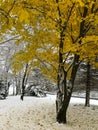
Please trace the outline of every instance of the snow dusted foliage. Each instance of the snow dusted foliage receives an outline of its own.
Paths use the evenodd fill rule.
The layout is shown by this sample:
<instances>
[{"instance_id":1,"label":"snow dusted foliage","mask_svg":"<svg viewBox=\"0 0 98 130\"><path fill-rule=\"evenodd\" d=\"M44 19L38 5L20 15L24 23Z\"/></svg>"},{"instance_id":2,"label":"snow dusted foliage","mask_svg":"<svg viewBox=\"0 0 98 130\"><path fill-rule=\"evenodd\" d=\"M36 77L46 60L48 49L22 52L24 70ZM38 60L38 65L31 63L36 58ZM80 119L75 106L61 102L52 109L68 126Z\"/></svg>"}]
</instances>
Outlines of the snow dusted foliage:
<instances>
[{"instance_id":1,"label":"snow dusted foliage","mask_svg":"<svg viewBox=\"0 0 98 130\"><path fill-rule=\"evenodd\" d=\"M54 92L57 88L56 84L55 84L44 76L41 72L40 68L36 67L31 71L31 73L28 79L28 83L27 83L25 91L25 95L32 96L38 96L42 97L46 96L46 91L50 92Z\"/></svg>"},{"instance_id":2,"label":"snow dusted foliage","mask_svg":"<svg viewBox=\"0 0 98 130\"><path fill-rule=\"evenodd\" d=\"M79 67L78 71L77 72L76 79L75 80L74 91L80 90L84 91L82 90L85 90L86 86L86 82L87 76L86 78L87 74L87 63L86 62L82 62ZM97 69L92 66L91 65L90 74L90 86L92 91L97 90L98 90L98 85L97 87L98 79L98 69Z\"/></svg>"},{"instance_id":3,"label":"snow dusted foliage","mask_svg":"<svg viewBox=\"0 0 98 130\"><path fill-rule=\"evenodd\" d=\"M0 80L0 99L5 99L7 96L7 87L5 83L4 84L3 80Z\"/></svg>"}]
</instances>

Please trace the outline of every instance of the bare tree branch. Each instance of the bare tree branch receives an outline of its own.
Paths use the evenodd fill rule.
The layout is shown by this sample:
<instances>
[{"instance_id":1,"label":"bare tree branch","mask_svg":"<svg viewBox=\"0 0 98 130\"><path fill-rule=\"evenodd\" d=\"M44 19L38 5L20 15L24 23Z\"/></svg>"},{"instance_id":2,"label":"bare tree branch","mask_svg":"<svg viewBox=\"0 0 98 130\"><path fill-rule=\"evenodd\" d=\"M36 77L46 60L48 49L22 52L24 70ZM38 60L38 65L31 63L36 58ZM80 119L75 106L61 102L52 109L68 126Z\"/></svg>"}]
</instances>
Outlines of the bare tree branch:
<instances>
[{"instance_id":1,"label":"bare tree branch","mask_svg":"<svg viewBox=\"0 0 98 130\"><path fill-rule=\"evenodd\" d=\"M4 44L13 40L17 40L18 40L19 36L19 35L16 36L11 38L5 41L1 42L0 41L0 45ZM16 38L17 38L18 39L16 39Z\"/></svg>"},{"instance_id":2,"label":"bare tree branch","mask_svg":"<svg viewBox=\"0 0 98 130\"><path fill-rule=\"evenodd\" d=\"M53 67L56 71L57 72L57 70L56 67L52 64L40 58L38 56L35 57L39 60L40 60L40 61L49 70L46 64L48 64ZM45 64L45 63L47 63Z\"/></svg>"},{"instance_id":3,"label":"bare tree branch","mask_svg":"<svg viewBox=\"0 0 98 130\"><path fill-rule=\"evenodd\" d=\"M9 16L8 12L7 12L1 8L0 9L0 14L1 14L7 19L7 23L9 23L9 19L8 16Z\"/></svg>"},{"instance_id":4,"label":"bare tree branch","mask_svg":"<svg viewBox=\"0 0 98 130\"><path fill-rule=\"evenodd\" d=\"M14 7L16 0L14 0L14 1L11 8L9 9L8 14L9 14Z\"/></svg>"}]
</instances>

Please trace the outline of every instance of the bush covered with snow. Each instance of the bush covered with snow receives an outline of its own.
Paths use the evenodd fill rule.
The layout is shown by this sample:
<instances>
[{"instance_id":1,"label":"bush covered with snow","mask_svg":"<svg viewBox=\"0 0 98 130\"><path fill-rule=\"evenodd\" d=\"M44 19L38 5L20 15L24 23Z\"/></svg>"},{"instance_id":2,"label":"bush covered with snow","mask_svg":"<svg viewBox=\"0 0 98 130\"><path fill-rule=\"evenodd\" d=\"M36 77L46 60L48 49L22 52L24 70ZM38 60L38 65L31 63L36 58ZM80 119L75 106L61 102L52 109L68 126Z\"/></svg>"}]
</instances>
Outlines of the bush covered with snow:
<instances>
[{"instance_id":1,"label":"bush covered with snow","mask_svg":"<svg viewBox=\"0 0 98 130\"><path fill-rule=\"evenodd\" d=\"M7 96L7 91L9 90L6 89L7 87L5 83L4 84L3 80L0 80L0 99L5 99Z\"/></svg>"}]
</instances>

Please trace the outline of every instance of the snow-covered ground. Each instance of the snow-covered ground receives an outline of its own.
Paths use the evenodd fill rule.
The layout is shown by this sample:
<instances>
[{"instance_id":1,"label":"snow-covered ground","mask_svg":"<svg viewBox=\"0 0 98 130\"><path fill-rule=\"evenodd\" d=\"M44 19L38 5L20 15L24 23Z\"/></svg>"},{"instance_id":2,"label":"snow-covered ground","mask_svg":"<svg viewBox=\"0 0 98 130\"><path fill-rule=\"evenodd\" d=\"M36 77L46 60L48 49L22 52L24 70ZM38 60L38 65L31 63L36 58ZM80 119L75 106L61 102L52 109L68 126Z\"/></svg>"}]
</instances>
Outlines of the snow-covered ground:
<instances>
[{"instance_id":1,"label":"snow-covered ground","mask_svg":"<svg viewBox=\"0 0 98 130\"><path fill-rule=\"evenodd\" d=\"M71 101L67 114L67 121L68 119L67 125L63 124L60 124L56 122L55 103L55 95L48 95L48 96L43 98L31 97L26 97L25 96L24 101L21 101L19 96L10 96L5 100L0 100L0 130L98 130L98 100L91 100L91 104L94 104L90 107L86 108L84 106L84 99L76 98L72 98Z\"/></svg>"}]
</instances>

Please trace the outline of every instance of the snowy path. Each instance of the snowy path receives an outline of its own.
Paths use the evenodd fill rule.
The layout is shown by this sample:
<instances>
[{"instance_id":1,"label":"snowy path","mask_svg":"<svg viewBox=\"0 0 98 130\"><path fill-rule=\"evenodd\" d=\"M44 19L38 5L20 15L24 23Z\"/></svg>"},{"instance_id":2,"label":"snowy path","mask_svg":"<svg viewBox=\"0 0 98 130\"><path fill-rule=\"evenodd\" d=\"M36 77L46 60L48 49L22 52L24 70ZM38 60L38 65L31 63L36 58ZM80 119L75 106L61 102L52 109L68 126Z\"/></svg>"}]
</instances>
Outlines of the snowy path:
<instances>
[{"instance_id":1,"label":"snowy path","mask_svg":"<svg viewBox=\"0 0 98 130\"><path fill-rule=\"evenodd\" d=\"M98 108L97 106L93 106L90 108L86 108L82 105L71 105L73 104L80 103L78 104L84 103L84 99L82 99L72 98L70 108L69 106L68 113L68 124L66 125L57 123L55 117L56 117L55 110L55 95L53 95L45 98L27 97L25 97L24 101L21 101L19 96L14 96L16 97L11 96L6 99L8 100L0 100L0 130L98 130ZM92 101L93 104L98 104L98 101Z\"/></svg>"}]
</instances>

